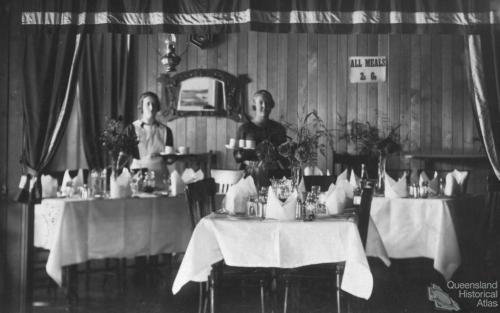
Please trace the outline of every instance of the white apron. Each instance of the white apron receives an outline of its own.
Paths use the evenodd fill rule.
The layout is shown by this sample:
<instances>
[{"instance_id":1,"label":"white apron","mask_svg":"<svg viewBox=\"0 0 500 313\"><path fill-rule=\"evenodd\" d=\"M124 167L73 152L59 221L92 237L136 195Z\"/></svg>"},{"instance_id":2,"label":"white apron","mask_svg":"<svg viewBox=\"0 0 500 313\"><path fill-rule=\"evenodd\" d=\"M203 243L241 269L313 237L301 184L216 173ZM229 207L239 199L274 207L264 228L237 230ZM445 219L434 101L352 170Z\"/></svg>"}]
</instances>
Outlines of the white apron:
<instances>
[{"instance_id":1,"label":"white apron","mask_svg":"<svg viewBox=\"0 0 500 313\"><path fill-rule=\"evenodd\" d=\"M146 168L155 172L156 184L159 188L162 182L163 176L168 175L168 170L162 157L158 155L153 157L150 155L154 153L158 154L164 151L165 144L167 137L167 128L163 127L158 124L148 125L139 120L138 120L133 123L136 134L139 141L138 143L138 147L140 159L133 159L130 169L139 169Z\"/></svg>"}]
</instances>

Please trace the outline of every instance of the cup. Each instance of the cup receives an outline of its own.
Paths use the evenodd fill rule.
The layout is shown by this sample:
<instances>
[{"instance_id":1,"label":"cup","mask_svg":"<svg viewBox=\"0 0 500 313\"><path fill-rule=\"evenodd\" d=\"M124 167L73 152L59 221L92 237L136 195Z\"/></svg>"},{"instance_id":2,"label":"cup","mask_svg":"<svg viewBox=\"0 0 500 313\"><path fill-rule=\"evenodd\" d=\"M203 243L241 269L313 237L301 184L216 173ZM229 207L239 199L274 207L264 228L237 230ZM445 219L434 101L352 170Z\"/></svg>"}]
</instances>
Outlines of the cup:
<instances>
[{"instance_id":1,"label":"cup","mask_svg":"<svg viewBox=\"0 0 500 313\"><path fill-rule=\"evenodd\" d=\"M171 154L175 151L174 150L172 146L165 146L165 151L164 149L165 154Z\"/></svg>"},{"instance_id":2,"label":"cup","mask_svg":"<svg viewBox=\"0 0 500 313\"><path fill-rule=\"evenodd\" d=\"M228 146L232 148L234 148L236 145L236 139L234 138L230 138Z\"/></svg>"},{"instance_id":3,"label":"cup","mask_svg":"<svg viewBox=\"0 0 500 313\"><path fill-rule=\"evenodd\" d=\"M181 146L178 147L179 154L188 154L189 152L189 147Z\"/></svg>"},{"instance_id":4,"label":"cup","mask_svg":"<svg viewBox=\"0 0 500 313\"><path fill-rule=\"evenodd\" d=\"M245 145L246 149L255 149L256 143L254 140L245 140Z\"/></svg>"},{"instance_id":5,"label":"cup","mask_svg":"<svg viewBox=\"0 0 500 313\"><path fill-rule=\"evenodd\" d=\"M238 145L239 148L245 148L246 144L244 139L240 139Z\"/></svg>"}]
</instances>

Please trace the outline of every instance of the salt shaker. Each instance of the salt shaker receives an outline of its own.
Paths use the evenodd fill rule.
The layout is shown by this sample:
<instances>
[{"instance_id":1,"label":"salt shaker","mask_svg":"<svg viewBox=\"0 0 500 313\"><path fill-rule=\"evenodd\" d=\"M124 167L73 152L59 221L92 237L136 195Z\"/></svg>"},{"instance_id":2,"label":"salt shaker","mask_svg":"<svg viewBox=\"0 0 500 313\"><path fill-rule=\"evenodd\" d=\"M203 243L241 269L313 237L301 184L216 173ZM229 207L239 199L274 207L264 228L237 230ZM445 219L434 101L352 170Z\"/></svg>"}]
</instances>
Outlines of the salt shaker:
<instances>
[{"instance_id":1,"label":"salt shaker","mask_svg":"<svg viewBox=\"0 0 500 313\"><path fill-rule=\"evenodd\" d=\"M295 219L298 220L302 220L303 216L303 203L301 199L297 199L297 202L295 210Z\"/></svg>"},{"instance_id":2,"label":"salt shaker","mask_svg":"<svg viewBox=\"0 0 500 313\"><path fill-rule=\"evenodd\" d=\"M445 183L444 178L440 178L439 181L439 195L442 196L444 195Z\"/></svg>"}]
</instances>

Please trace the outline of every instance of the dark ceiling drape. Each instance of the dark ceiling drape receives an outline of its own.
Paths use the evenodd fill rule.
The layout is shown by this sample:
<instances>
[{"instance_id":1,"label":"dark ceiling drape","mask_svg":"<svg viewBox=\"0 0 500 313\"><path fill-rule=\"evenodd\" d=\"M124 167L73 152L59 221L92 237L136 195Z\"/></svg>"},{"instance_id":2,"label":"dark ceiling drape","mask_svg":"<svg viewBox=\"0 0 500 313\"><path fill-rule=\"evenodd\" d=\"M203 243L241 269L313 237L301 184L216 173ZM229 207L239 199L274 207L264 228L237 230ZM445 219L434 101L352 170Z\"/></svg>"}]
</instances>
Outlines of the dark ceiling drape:
<instances>
[{"instance_id":1,"label":"dark ceiling drape","mask_svg":"<svg viewBox=\"0 0 500 313\"><path fill-rule=\"evenodd\" d=\"M90 168L104 168L106 160L105 153L99 144L98 138L104 128L107 118L116 118L121 116L126 124L131 123L135 112L135 98L130 94L134 89L134 77L131 73L131 67L130 34L95 33L82 35L85 37L81 60L80 74L79 78L82 133L86 158Z\"/></svg>"},{"instance_id":2,"label":"dark ceiling drape","mask_svg":"<svg viewBox=\"0 0 500 313\"><path fill-rule=\"evenodd\" d=\"M61 139L71 112L76 82L76 69L81 49L81 35L61 29L49 32L37 31L25 34L25 46L23 63L24 91L24 105L23 110L24 136L22 160L30 179L24 179L24 185L17 200L24 202L35 202L39 200L40 183L39 176L50 162L58 146Z\"/></svg>"},{"instance_id":3,"label":"dark ceiling drape","mask_svg":"<svg viewBox=\"0 0 500 313\"><path fill-rule=\"evenodd\" d=\"M22 23L25 28L46 28L61 27L83 32L103 31L108 32L141 33L163 32L168 33L261 31L267 32L363 33L477 33L492 24L498 25L498 8L491 9L495 4L494 0L335 0L328 1L318 0L184 0L67 0L25 0L22 16Z\"/></svg>"}]
</instances>

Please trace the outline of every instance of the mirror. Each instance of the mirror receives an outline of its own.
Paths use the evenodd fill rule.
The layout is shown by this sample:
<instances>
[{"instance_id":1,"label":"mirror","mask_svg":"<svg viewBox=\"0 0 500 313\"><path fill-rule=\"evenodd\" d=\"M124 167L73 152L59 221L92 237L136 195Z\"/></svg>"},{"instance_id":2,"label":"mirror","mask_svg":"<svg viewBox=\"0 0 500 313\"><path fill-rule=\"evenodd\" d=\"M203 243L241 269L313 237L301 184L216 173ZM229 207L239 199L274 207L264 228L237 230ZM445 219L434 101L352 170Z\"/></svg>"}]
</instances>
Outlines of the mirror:
<instances>
[{"instance_id":1,"label":"mirror","mask_svg":"<svg viewBox=\"0 0 500 313\"><path fill-rule=\"evenodd\" d=\"M161 111L167 120L171 120L179 117L190 116L215 116L228 117L237 121L242 120L241 90L238 78L226 72L213 69L197 69L179 73L171 77L167 74L162 74L158 80L163 86L163 92L162 97L165 103L165 108Z\"/></svg>"},{"instance_id":2,"label":"mirror","mask_svg":"<svg viewBox=\"0 0 500 313\"><path fill-rule=\"evenodd\" d=\"M185 80L180 83L180 88L177 106L177 111L215 111L218 105L225 109L224 83L221 81L211 77L194 77Z\"/></svg>"}]
</instances>

